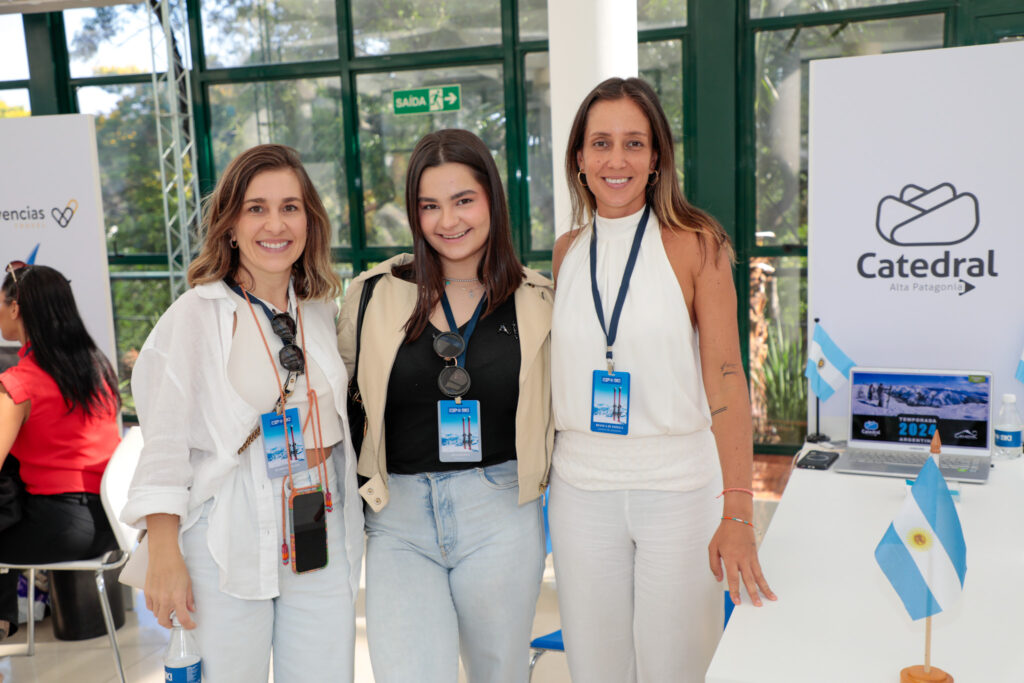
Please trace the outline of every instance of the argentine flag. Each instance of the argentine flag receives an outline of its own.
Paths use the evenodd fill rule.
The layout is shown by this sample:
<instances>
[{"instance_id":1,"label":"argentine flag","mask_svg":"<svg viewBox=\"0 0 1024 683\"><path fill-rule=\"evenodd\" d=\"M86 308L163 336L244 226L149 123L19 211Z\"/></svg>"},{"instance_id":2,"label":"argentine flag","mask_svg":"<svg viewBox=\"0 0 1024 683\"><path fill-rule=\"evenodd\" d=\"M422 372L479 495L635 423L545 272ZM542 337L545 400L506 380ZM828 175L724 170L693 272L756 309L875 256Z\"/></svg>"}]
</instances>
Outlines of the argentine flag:
<instances>
[{"instance_id":1,"label":"argentine flag","mask_svg":"<svg viewBox=\"0 0 1024 683\"><path fill-rule=\"evenodd\" d=\"M804 375L809 381L810 387L814 394L822 401L828 400L835 391L848 379L851 369L855 364L832 340L821 325L816 325L814 330L807 363Z\"/></svg>"},{"instance_id":2,"label":"argentine flag","mask_svg":"<svg viewBox=\"0 0 1024 683\"><path fill-rule=\"evenodd\" d=\"M931 456L922 468L901 509L875 550L876 560L903 602L912 619L916 620L936 614L951 607L962 591L966 570L966 548L960 521L946 483Z\"/></svg>"}]
</instances>

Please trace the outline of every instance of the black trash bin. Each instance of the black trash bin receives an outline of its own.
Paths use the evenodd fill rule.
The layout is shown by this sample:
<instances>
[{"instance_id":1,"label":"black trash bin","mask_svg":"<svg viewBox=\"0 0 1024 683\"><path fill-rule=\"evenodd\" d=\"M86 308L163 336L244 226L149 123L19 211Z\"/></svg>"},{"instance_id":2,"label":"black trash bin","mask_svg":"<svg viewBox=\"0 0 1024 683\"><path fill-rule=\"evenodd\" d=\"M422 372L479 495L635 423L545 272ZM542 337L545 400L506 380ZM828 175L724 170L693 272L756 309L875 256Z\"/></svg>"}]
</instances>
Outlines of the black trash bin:
<instances>
[{"instance_id":1,"label":"black trash bin","mask_svg":"<svg viewBox=\"0 0 1024 683\"><path fill-rule=\"evenodd\" d=\"M50 576L50 597L54 636L60 640L76 641L106 635L107 631L96 586L94 572L76 571L51 571ZM125 612L121 585L117 579L121 569L114 569L104 573L106 591L116 629L125 624Z\"/></svg>"}]
</instances>

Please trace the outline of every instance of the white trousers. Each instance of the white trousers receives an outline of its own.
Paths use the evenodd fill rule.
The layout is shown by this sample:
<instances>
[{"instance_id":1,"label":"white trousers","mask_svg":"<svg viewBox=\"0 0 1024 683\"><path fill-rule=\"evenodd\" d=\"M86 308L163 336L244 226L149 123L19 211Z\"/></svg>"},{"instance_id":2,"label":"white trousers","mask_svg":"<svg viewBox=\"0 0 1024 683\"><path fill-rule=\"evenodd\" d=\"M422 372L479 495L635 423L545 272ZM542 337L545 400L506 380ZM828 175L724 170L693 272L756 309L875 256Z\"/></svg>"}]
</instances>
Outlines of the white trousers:
<instances>
[{"instance_id":1,"label":"white trousers","mask_svg":"<svg viewBox=\"0 0 1024 683\"><path fill-rule=\"evenodd\" d=\"M564 641L572 680L581 683L702 683L723 628L723 588L710 573L707 546L718 525L721 507L714 498L720 487L717 478L701 489L684 493L643 490L584 491L568 484L552 471L549 505L549 520Z\"/></svg>"},{"instance_id":2,"label":"white trousers","mask_svg":"<svg viewBox=\"0 0 1024 683\"><path fill-rule=\"evenodd\" d=\"M346 555L341 495L336 493L335 504L327 516L329 562L325 569L296 575L290 565L278 567L279 596L273 599L253 600L236 598L219 590L219 570L208 548L206 513L184 533L183 544L196 606L194 634L203 663L204 683L258 683L268 681L270 658L273 651L274 683L304 683L308 681L352 683L354 675L355 616L349 581L349 569ZM333 463L327 462L331 491L338 492ZM280 526L280 480L273 480L276 487L275 505ZM296 485L304 485L313 481L303 474L296 477Z\"/></svg>"}]
</instances>

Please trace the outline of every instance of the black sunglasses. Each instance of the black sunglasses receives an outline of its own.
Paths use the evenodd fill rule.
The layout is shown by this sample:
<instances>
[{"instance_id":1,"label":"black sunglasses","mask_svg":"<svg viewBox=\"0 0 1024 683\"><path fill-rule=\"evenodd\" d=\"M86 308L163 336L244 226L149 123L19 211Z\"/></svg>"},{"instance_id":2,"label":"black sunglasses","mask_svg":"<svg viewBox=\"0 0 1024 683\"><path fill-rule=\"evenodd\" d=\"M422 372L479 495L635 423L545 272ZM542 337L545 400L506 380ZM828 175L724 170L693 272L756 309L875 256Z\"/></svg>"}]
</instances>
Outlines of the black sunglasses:
<instances>
[{"instance_id":1,"label":"black sunglasses","mask_svg":"<svg viewBox=\"0 0 1024 683\"><path fill-rule=\"evenodd\" d=\"M287 313L282 312L275 315L271 320L272 331L283 341L284 345L279 352L279 360L283 368L291 372L300 373L304 372L304 356L301 348L295 344L296 326L295 320Z\"/></svg>"},{"instance_id":2,"label":"black sunglasses","mask_svg":"<svg viewBox=\"0 0 1024 683\"><path fill-rule=\"evenodd\" d=\"M443 332L434 337L432 349L442 358L453 363L442 368L438 378L438 386L441 392L448 397L455 398L462 396L469 390L471 383L470 375L464 367L458 365L455 359L465 351L466 345L464 338L456 332Z\"/></svg>"}]
</instances>

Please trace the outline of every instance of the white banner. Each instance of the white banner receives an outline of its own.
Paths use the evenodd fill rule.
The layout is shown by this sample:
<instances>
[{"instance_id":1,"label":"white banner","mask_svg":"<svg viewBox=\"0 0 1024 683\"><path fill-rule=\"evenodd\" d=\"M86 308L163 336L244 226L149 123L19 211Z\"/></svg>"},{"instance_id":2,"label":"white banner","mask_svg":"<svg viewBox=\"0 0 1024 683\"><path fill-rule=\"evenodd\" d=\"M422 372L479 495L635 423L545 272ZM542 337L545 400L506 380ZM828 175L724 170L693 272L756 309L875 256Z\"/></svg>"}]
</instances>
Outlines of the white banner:
<instances>
[{"instance_id":1,"label":"white banner","mask_svg":"<svg viewBox=\"0 0 1024 683\"><path fill-rule=\"evenodd\" d=\"M860 366L984 370L994 373L995 407L1000 393L1023 393L1014 375L1024 342L1024 269L1020 265L1024 242L1024 170L1024 124L1024 43L1001 44L816 61L810 66L808 331L817 316L837 345ZM822 430L835 438L848 437L849 392L841 390L821 406ZM808 413L813 427L814 401L811 395Z\"/></svg>"},{"instance_id":2,"label":"white banner","mask_svg":"<svg viewBox=\"0 0 1024 683\"><path fill-rule=\"evenodd\" d=\"M34 264L50 266L60 271L70 280L78 308L98 347L106 353L116 368L117 363L95 131L93 117L86 114L0 119L0 148L8 162L0 165L0 258L4 265L13 260L28 261L34 257Z\"/></svg>"}]
</instances>

